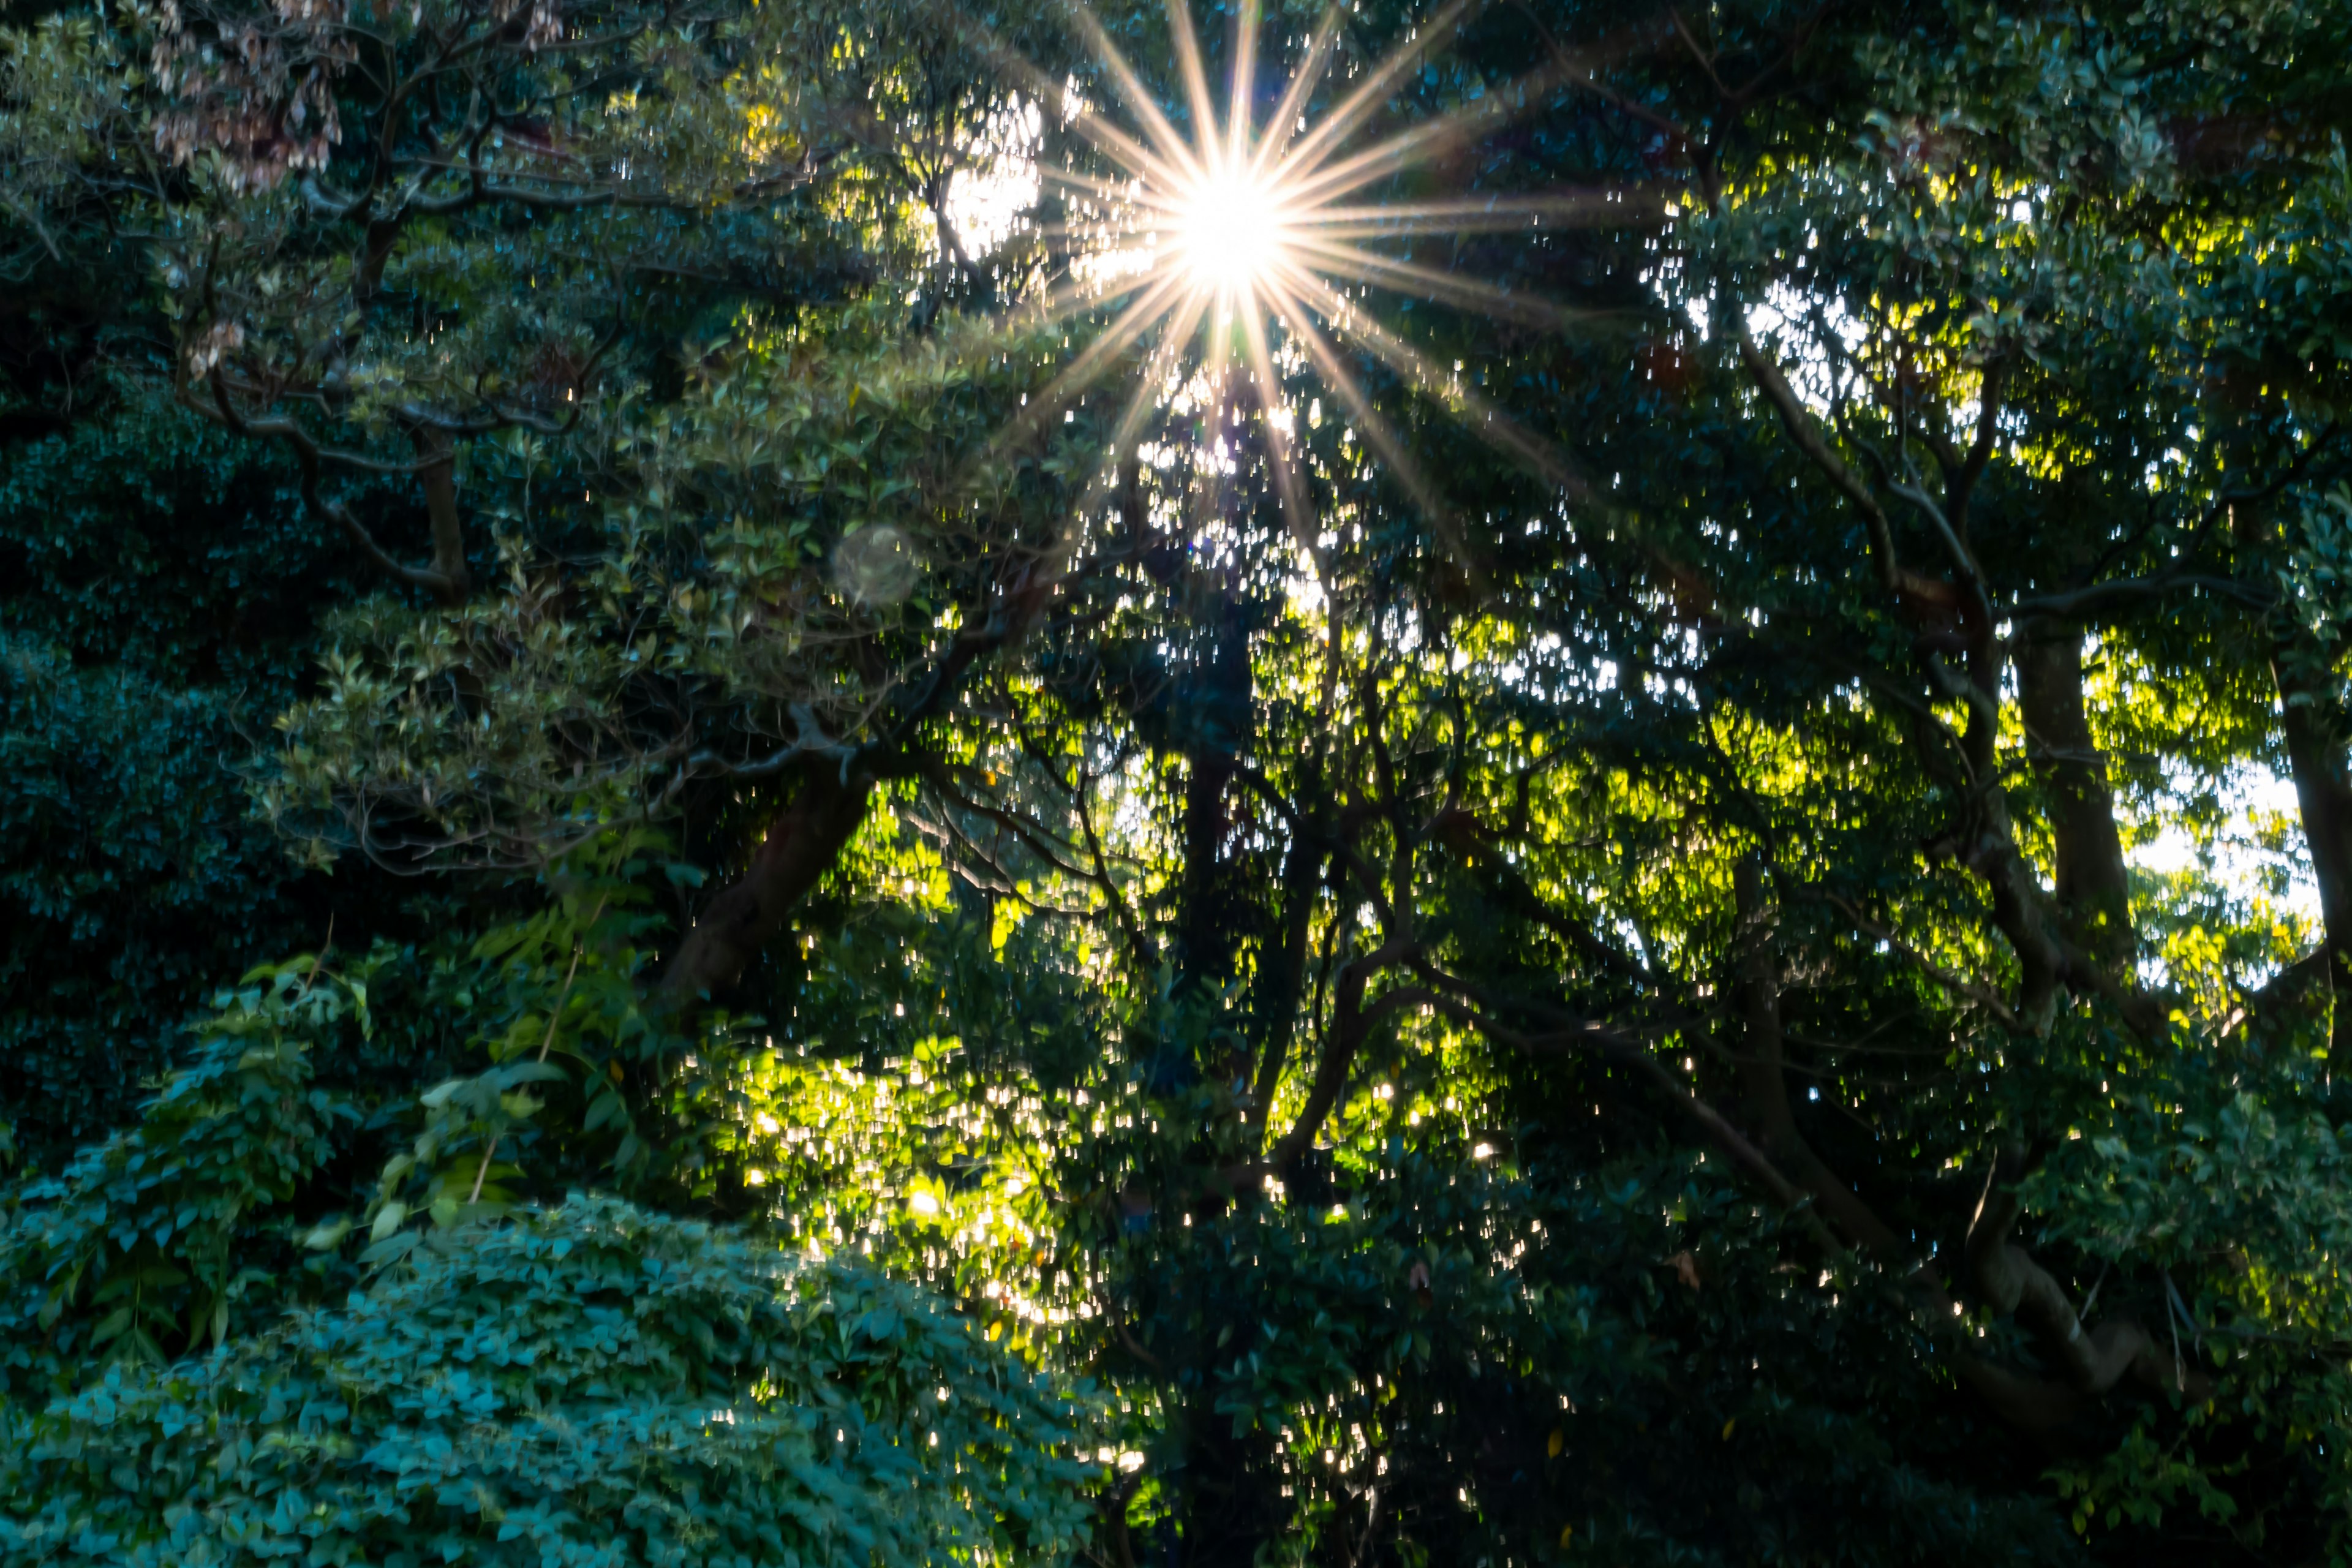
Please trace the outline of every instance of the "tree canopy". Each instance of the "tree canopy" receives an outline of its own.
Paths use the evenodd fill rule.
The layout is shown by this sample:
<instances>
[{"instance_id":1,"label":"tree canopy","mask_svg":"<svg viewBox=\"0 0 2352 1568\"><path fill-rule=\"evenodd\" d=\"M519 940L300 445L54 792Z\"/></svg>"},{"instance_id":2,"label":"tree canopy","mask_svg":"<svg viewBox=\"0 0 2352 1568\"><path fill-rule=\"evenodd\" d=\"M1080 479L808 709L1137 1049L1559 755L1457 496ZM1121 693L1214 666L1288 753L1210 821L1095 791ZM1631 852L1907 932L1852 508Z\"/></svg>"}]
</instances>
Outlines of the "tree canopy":
<instances>
[{"instance_id":1,"label":"tree canopy","mask_svg":"<svg viewBox=\"0 0 2352 1568\"><path fill-rule=\"evenodd\" d=\"M2011 4L1107 4L793 0L138 0L87 10L0 8L0 1561L497 1563L2338 1562L2352 1554L2352 1217L2335 1058L2352 1049L2352 12L2301 0Z\"/></svg>"}]
</instances>

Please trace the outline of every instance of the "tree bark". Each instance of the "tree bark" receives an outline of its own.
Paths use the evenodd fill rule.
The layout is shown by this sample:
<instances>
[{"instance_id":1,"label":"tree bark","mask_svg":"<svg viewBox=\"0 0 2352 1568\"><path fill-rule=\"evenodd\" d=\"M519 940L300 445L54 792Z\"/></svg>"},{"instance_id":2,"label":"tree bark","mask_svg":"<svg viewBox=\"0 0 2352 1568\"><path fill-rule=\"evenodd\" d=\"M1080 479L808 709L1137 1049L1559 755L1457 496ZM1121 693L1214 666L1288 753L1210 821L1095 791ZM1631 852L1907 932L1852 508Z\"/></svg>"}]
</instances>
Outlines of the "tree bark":
<instances>
[{"instance_id":1,"label":"tree bark","mask_svg":"<svg viewBox=\"0 0 2352 1568\"><path fill-rule=\"evenodd\" d=\"M1916 1266L1902 1241L1829 1167L1798 1129L1786 1088L1783 1036L1780 1019L1776 963L1771 948L1760 868L1745 859L1735 868L1735 896L1740 921L1742 952L1738 963L1738 1004L1746 1047L1738 1063L1743 1096L1769 1158L1813 1198L1822 1214L1891 1270L1904 1275Z\"/></svg>"},{"instance_id":2,"label":"tree bark","mask_svg":"<svg viewBox=\"0 0 2352 1568\"><path fill-rule=\"evenodd\" d=\"M2130 916L2128 879L2105 759L2094 743L2084 709L2081 629L2073 626L2040 627L2022 639L2017 654L2021 710L2030 761L2042 789L2055 847L2055 915L2067 940L2114 975L2126 974L2138 943Z\"/></svg>"},{"instance_id":3,"label":"tree bark","mask_svg":"<svg viewBox=\"0 0 2352 1568\"><path fill-rule=\"evenodd\" d=\"M1251 1089L1254 1114L1257 1118L1261 1140L1268 1125L1267 1119L1287 1060L1305 984L1313 912L1322 889L1328 849L1313 828L1318 817L1307 817L1296 827L1286 858L1281 888L1280 938L1277 949L1261 967L1255 1011L1259 1041Z\"/></svg>"},{"instance_id":4,"label":"tree bark","mask_svg":"<svg viewBox=\"0 0 2352 1568\"><path fill-rule=\"evenodd\" d=\"M806 773L790 805L772 824L742 875L710 901L672 958L663 979L663 988L676 998L713 997L728 992L783 928L791 910L835 863L864 821L873 790L872 779L859 776L844 783L835 768L821 762Z\"/></svg>"},{"instance_id":5,"label":"tree bark","mask_svg":"<svg viewBox=\"0 0 2352 1568\"><path fill-rule=\"evenodd\" d=\"M1996 1173L1969 1232L1965 1252L1980 1292L1995 1312L2016 1315L2038 1327L2074 1384L2088 1394L2105 1394L2129 1373L2151 1388L2174 1390L2200 1401L2211 1395L2211 1381L2201 1370L2164 1349L2155 1335L2126 1316L2086 1328L2062 1284L2010 1238L2020 1211L2016 1196L2000 1184Z\"/></svg>"},{"instance_id":6,"label":"tree bark","mask_svg":"<svg viewBox=\"0 0 2352 1568\"><path fill-rule=\"evenodd\" d=\"M1411 943L1392 938L1375 950L1343 964L1336 982L1332 1023L1301 1111L1292 1130L1272 1146L1265 1163L1275 1173L1285 1173L1311 1148L1323 1122L1339 1104L1358 1053L1376 1025L1403 1006L1435 1000L1434 994L1417 985L1394 988L1367 1005L1363 998L1370 979L1412 955Z\"/></svg>"},{"instance_id":7,"label":"tree bark","mask_svg":"<svg viewBox=\"0 0 2352 1568\"><path fill-rule=\"evenodd\" d=\"M412 432L415 447L424 466L419 475L424 488L433 544L432 570L442 581L432 590L446 607L462 605L471 587L454 479L455 445L447 431L419 424Z\"/></svg>"},{"instance_id":8,"label":"tree bark","mask_svg":"<svg viewBox=\"0 0 2352 1568\"><path fill-rule=\"evenodd\" d=\"M1229 852L1233 825L1229 799L1238 759L1248 744L1253 691L1246 625L1241 607L1229 594L1217 595L1208 663L1190 693L1185 719L1188 766L1182 817L1183 868L1180 887L1175 950L1180 990L1195 991L1220 986L1233 976L1245 909Z\"/></svg>"},{"instance_id":9,"label":"tree bark","mask_svg":"<svg viewBox=\"0 0 2352 1568\"><path fill-rule=\"evenodd\" d=\"M2067 970L2065 952L2053 927L2039 874L2020 849L2006 788L2000 782L2001 684L2008 660L1991 637L1989 625L1970 628L1971 645L1962 672L1953 672L1938 654L1928 653L1927 667L1937 684L1967 702L1969 718L1959 740L1972 776L1974 805L1965 811L1961 862L1983 881L1991 898L1994 925L2011 947L2019 964L2019 985L2013 1011L2024 1027L2038 1037L2049 1031Z\"/></svg>"},{"instance_id":10,"label":"tree bark","mask_svg":"<svg viewBox=\"0 0 2352 1568\"><path fill-rule=\"evenodd\" d=\"M2320 901L2330 989L2334 997L2331 1049L2352 1049L2352 773L2347 773L2343 719L2334 697L2324 658L2317 649L2282 644L2273 652L2273 668L2282 708L2282 727Z\"/></svg>"}]
</instances>

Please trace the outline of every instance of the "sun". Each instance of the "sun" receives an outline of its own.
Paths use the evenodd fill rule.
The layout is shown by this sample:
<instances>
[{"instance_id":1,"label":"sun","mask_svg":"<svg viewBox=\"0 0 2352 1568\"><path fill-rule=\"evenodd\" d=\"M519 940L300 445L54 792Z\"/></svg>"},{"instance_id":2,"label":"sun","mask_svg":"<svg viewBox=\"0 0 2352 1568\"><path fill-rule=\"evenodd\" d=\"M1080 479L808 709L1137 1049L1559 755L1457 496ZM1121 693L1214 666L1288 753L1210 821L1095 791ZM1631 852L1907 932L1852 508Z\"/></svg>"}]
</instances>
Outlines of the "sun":
<instances>
[{"instance_id":1,"label":"sun","mask_svg":"<svg viewBox=\"0 0 2352 1568\"><path fill-rule=\"evenodd\" d=\"M1108 441L1114 468L1186 367L1242 374L1261 405L1272 475L1293 533L1311 557L1319 531L1289 434L1298 424L1276 365L1313 376L1346 411L1348 422L1454 548L1444 503L1354 374L1368 356L1572 500L1589 492L1563 454L1482 398L1458 363L1440 365L1380 321L1367 303L1374 289L1544 328L1562 327L1568 314L1541 300L1393 252L1412 238L1634 221L1643 197L1633 193L1466 193L1441 200L1398 200L1389 194L1399 176L1469 145L1576 82L1580 67L1568 58L1471 95L1465 107L1369 140L1365 128L1393 112L1407 83L1460 27L1478 0L1454 0L1408 31L1404 44L1323 91L1340 53L1342 8L1327 9L1276 94L1260 93L1257 0L1242 0L1221 107L1182 0L1169 0L1183 130L1080 0L1072 12L1100 61L1117 102L1098 107L1006 53L1045 104L1056 108L1095 161L1038 171L1068 210L1092 216L1053 230L1067 242L1068 277L1036 304L1049 319L1115 312L1005 436L1055 416L1146 342L1151 346Z\"/></svg>"},{"instance_id":2,"label":"sun","mask_svg":"<svg viewBox=\"0 0 2352 1568\"><path fill-rule=\"evenodd\" d=\"M1225 296L1246 295L1288 262L1286 224L1287 205L1284 190L1247 168L1222 167L1212 170L1185 194L1174 215L1174 230L1183 266L1200 281Z\"/></svg>"}]
</instances>

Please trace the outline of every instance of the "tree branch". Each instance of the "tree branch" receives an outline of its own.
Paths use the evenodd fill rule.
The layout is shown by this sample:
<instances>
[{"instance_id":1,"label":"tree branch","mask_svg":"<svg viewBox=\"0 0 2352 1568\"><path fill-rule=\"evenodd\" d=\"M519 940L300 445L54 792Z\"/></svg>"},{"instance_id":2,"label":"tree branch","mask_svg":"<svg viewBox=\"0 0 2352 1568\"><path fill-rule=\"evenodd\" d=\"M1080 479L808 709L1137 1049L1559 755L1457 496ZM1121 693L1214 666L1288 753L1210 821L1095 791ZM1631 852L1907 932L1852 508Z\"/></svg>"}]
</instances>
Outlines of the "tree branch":
<instances>
[{"instance_id":1,"label":"tree branch","mask_svg":"<svg viewBox=\"0 0 2352 1568\"><path fill-rule=\"evenodd\" d=\"M277 416L257 419L246 416L236 409L216 367L208 377L214 398L210 406L184 389L180 401L194 411L215 419L239 436L283 441L295 455L298 466L299 492L313 513L336 525L376 569L405 584L425 589L446 606L453 607L464 601L464 584L437 569L406 567L384 550L367 528L343 504L325 497L320 488L321 447L295 421Z\"/></svg>"},{"instance_id":2,"label":"tree branch","mask_svg":"<svg viewBox=\"0 0 2352 1568\"><path fill-rule=\"evenodd\" d=\"M1776 363L1759 348L1743 321L1738 332L1738 352L1753 380L1773 407L1782 426L1801 452L1863 513L1882 585L1889 594L1901 594L1906 575L1899 563L1885 510L1862 479L1830 448Z\"/></svg>"},{"instance_id":3,"label":"tree branch","mask_svg":"<svg viewBox=\"0 0 2352 1568\"><path fill-rule=\"evenodd\" d=\"M1343 965L1337 984L1333 1022L1304 1107L1290 1131L1272 1148L1265 1163L1276 1173L1286 1172L1307 1150L1342 1094L1359 1048L1380 1021L1406 1005L1435 1001L1434 994L1415 985L1390 990L1367 1006L1362 997L1372 976L1409 957L1413 950L1408 940L1393 938Z\"/></svg>"},{"instance_id":4,"label":"tree branch","mask_svg":"<svg viewBox=\"0 0 2352 1568\"><path fill-rule=\"evenodd\" d=\"M2106 1394L2128 1373L2149 1387L2174 1392L2200 1404L2212 1395L2212 1382L2205 1373L2163 1353L2153 1335L2130 1319L2113 1319L2087 1331L2063 1285L2027 1253L2009 1241L2021 1208L2015 1195L1999 1184L1997 1168L1990 1175L1968 1237L1966 1254L1986 1303L1999 1313L2013 1313L2035 1326L2066 1368L2070 1379L2086 1394Z\"/></svg>"}]
</instances>

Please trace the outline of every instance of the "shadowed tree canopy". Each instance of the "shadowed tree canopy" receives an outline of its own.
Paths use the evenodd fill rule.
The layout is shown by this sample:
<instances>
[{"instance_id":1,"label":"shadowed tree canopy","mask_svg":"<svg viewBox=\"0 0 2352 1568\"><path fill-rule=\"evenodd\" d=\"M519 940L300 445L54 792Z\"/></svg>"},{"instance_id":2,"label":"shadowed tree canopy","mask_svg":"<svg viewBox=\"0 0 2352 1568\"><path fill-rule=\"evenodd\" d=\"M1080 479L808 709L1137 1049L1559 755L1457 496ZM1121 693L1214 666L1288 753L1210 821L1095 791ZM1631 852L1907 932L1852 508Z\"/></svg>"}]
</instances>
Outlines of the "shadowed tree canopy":
<instances>
[{"instance_id":1,"label":"shadowed tree canopy","mask_svg":"<svg viewBox=\"0 0 2352 1568\"><path fill-rule=\"evenodd\" d=\"M417 1561L1232 1563L2340 1562L2352 1552L2352 1303L2339 1054L2352 1049L2352 20L2326 4L1906 5L988 5L226 2L8 16L0 37L0 429L12 549L53 575L0 643L7 900L52 924L9 949L8 984L101 927L222 985L139 1110L26 1131L0 1221L0 1545L25 1561L234 1562L297 1551ZM11 1064L93 1025L163 1038L192 989L115 978L9 992ZM198 946L153 913L205 879L337 920ZM226 542L164 568L89 542L144 504ZM100 612L110 582L243 610Z\"/></svg>"}]
</instances>

